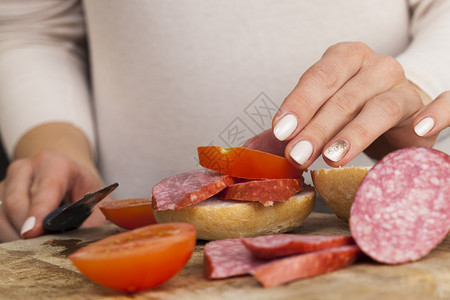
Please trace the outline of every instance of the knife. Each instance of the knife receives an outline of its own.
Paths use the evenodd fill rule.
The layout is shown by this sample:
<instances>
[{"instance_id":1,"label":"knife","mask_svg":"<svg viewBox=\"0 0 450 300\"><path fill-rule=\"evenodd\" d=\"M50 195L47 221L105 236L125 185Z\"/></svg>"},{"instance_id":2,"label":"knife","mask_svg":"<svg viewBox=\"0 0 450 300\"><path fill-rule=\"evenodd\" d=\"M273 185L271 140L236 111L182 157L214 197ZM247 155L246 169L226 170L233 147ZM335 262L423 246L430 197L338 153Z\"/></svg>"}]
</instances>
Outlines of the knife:
<instances>
[{"instance_id":1,"label":"knife","mask_svg":"<svg viewBox=\"0 0 450 300\"><path fill-rule=\"evenodd\" d=\"M88 193L81 199L76 202L63 205L59 207L47 215L43 222L43 227L47 230L53 232L62 232L78 228L91 214L94 206L98 203L118 187L119 183L115 183L92 193Z\"/></svg>"}]
</instances>

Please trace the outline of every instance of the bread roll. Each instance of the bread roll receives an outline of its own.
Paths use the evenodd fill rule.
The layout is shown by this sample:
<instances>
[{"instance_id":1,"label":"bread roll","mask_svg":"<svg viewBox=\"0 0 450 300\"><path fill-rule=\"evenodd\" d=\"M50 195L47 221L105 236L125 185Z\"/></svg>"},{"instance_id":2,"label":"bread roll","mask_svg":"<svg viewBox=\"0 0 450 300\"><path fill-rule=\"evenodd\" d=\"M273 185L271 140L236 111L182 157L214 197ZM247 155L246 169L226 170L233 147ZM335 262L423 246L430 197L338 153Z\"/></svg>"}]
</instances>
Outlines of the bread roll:
<instances>
[{"instance_id":1,"label":"bread roll","mask_svg":"<svg viewBox=\"0 0 450 300\"><path fill-rule=\"evenodd\" d=\"M193 224L197 229L197 238L205 240L213 240L229 238L257 236L267 234L287 232L296 228L308 217L313 209L315 202L315 190L309 186L305 186L303 190L284 202L278 202L269 207L264 207L260 202L253 202L229 200L222 200L213 197L200 203L177 210L154 211L155 218L158 223L177 222L185 222Z\"/></svg>"},{"instance_id":2,"label":"bread roll","mask_svg":"<svg viewBox=\"0 0 450 300\"><path fill-rule=\"evenodd\" d=\"M370 169L370 167L341 167L339 168L314 170L310 172L314 186L320 196L328 206L336 215L339 218L347 222L350 215L350 209L353 202L356 191L363 178Z\"/></svg>"}]
</instances>

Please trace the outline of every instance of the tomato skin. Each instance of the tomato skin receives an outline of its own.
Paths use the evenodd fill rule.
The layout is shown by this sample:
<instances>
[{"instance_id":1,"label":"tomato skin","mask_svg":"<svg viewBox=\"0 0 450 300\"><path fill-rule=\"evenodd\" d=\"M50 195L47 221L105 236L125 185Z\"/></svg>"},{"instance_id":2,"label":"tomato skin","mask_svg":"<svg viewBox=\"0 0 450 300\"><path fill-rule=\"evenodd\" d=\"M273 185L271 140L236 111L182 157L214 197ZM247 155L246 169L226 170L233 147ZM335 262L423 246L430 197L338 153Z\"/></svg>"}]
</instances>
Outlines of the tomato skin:
<instances>
[{"instance_id":1,"label":"tomato skin","mask_svg":"<svg viewBox=\"0 0 450 300\"><path fill-rule=\"evenodd\" d=\"M250 179L269 179L292 178L300 178L303 171L293 166L286 158L269 153L241 147L225 148L214 146L197 147L198 152L199 162L203 167L225 174L235 177Z\"/></svg>"},{"instance_id":2,"label":"tomato skin","mask_svg":"<svg viewBox=\"0 0 450 300\"><path fill-rule=\"evenodd\" d=\"M133 229L157 223L156 222L153 214L151 198L136 198L132 199L125 199L102 202L99 207L106 219L118 226L127 229Z\"/></svg>"},{"instance_id":3,"label":"tomato skin","mask_svg":"<svg viewBox=\"0 0 450 300\"><path fill-rule=\"evenodd\" d=\"M186 223L167 223L165 224L154 224L114 235L88 245L69 255L69 259L85 276L100 285L113 289L128 292L134 292L155 287L167 281L175 275L185 266L192 254L195 246L196 236L196 230L193 225Z\"/></svg>"}]
</instances>

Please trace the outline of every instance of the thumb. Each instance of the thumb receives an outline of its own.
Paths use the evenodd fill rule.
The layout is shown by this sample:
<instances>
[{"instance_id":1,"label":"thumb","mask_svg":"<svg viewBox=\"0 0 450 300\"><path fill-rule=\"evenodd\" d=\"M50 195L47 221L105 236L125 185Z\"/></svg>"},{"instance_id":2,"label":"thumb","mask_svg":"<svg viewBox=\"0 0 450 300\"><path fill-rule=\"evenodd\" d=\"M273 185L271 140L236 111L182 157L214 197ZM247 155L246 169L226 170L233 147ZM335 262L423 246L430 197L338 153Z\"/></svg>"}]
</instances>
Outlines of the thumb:
<instances>
[{"instance_id":1,"label":"thumb","mask_svg":"<svg viewBox=\"0 0 450 300\"><path fill-rule=\"evenodd\" d=\"M422 137L428 137L436 135L441 131L449 126L450 126L450 90L439 95L436 99L425 106L418 115L415 120L413 124L416 135Z\"/></svg>"}]
</instances>

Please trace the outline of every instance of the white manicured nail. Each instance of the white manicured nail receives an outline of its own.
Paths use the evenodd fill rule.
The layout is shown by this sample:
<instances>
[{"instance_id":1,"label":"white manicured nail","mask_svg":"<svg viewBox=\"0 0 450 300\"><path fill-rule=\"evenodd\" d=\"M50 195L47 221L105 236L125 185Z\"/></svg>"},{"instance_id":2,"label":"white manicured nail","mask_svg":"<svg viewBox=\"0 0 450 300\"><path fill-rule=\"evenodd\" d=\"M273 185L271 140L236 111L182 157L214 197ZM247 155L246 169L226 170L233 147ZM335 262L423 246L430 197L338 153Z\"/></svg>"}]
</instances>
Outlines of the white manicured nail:
<instances>
[{"instance_id":1,"label":"white manicured nail","mask_svg":"<svg viewBox=\"0 0 450 300\"><path fill-rule=\"evenodd\" d=\"M337 162L343 158L347 152L349 148L349 146L347 142L343 140L337 140L324 151L324 156L330 160L334 162Z\"/></svg>"},{"instance_id":2,"label":"white manicured nail","mask_svg":"<svg viewBox=\"0 0 450 300\"><path fill-rule=\"evenodd\" d=\"M289 137L295 130L297 128L298 122L296 117L292 114L288 114L278 121L274 128L273 132L275 136L278 140L283 141Z\"/></svg>"},{"instance_id":3,"label":"white manicured nail","mask_svg":"<svg viewBox=\"0 0 450 300\"><path fill-rule=\"evenodd\" d=\"M426 117L417 124L414 128L415 133L419 136L423 136L425 135L434 127L435 123L434 119L430 117Z\"/></svg>"},{"instance_id":4,"label":"white manicured nail","mask_svg":"<svg viewBox=\"0 0 450 300\"><path fill-rule=\"evenodd\" d=\"M36 222L36 218L33 216L32 216L27 219L26 220L23 225L21 231L21 236L22 236L26 233L34 228Z\"/></svg>"},{"instance_id":5,"label":"white manicured nail","mask_svg":"<svg viewBox=\"0 0 450 300\"><path fill-rule=\"evenodd\" d=\"M311 156L313 151L313 147L311 143L307 140L303 140L299 142L291 149L290 154L291 158L301 165L305 163L310 157Z\"/></svg>"}]
</instances>

